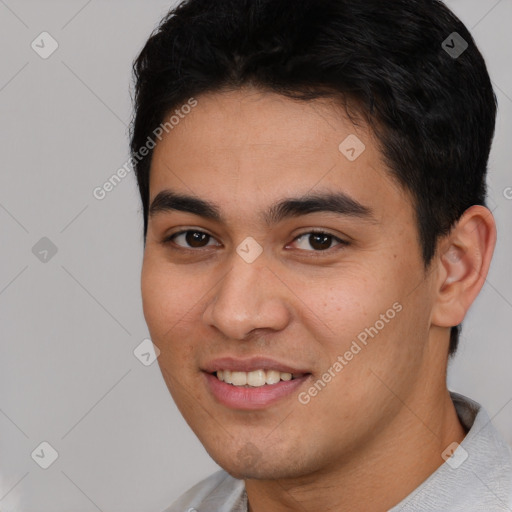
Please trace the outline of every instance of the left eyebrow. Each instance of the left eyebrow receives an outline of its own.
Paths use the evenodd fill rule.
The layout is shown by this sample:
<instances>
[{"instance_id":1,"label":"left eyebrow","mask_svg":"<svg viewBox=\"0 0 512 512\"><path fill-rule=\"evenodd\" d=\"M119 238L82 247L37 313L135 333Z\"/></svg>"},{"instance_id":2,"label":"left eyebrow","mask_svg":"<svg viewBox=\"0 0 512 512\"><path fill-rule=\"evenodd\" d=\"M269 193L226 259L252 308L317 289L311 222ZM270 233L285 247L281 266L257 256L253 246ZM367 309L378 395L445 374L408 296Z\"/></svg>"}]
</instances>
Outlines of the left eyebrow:
<instances>
[{"instance_id":1,"label":"left eyebrow","mask_svg":"<svg viewBox=\"0 0 512 512\"><path fill-rule=\"evenodd\" d=\"M343 192L326 191L321 193L309 194L294 198L285 198L271 205L267 211L260 214L260 218L269 227L289 218L320 212L329 212L337 215L357 218L372 223L377 223L374 211ZM159 212L182 211L203 217L221 223L225 223L220 207L214 203L193 196L181 194L170 190L163 190L156 195L149 208L149 216L153 217Z\"/></svg>"},{"instance_id":2,"label":"left eyebrow","mask_svg":"<svg viewBox=\"0 0 512 512\"><path fill-rule=\"evenodd\" d=\"M313 213L322 212L329 212L341 216L353 217L362 220L373 223L377 223L374 211L368 206L366 206L343 192L339 192L325 191L327 192L311 194L296 198L286 198L271 206L267 212L263 214L263 220L269 226L276 224L287 218L296 217Z\"/></svg>"}]
</instances>

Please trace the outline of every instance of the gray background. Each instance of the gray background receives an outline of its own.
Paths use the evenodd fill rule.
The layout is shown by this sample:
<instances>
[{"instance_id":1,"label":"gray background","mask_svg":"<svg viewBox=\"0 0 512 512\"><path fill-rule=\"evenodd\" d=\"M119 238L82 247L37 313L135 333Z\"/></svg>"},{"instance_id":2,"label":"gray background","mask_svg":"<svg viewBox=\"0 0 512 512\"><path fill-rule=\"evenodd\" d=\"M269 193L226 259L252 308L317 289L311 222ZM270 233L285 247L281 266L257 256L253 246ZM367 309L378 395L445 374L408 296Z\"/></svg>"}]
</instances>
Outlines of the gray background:
<instances>
[{"instance_id":1,"label":"gray background","mask_svg":"<svg viewBox=\"0 0 512 512\"><path fill-rule=\"evenodd\" d=\"M0 166L0 221L2 241L0 256L0 507L3 512L93 512L160 512L185 490L217 468L181 418L166 388L157 365L144 366L132 352L149 335L142 315L139 280L142 257L142 220L138 193L132 172L100 202L91 194L128 159L128 126L131 116L131 63L153 28L171 5L170 1L0 0ZM512 203L503 192L512 185L510 166L512 155L512 0L452 0L447 2L472 31L487 61L500 105L496 136L491 157L489 183L492 208L498 224L498 245L486 285L466 318L460 350L449 371L449 387L483 403L501 432L512 444L512 395L510 319L512 315L511 219ZM48 31L60 46L48 59L42 59L30 46L42 31ZM51 444L60 456L48 469L42 469L30 455L44 440ZM45 236L58 248L44 263L31 250Z\"/></svg>"}]
</instances>

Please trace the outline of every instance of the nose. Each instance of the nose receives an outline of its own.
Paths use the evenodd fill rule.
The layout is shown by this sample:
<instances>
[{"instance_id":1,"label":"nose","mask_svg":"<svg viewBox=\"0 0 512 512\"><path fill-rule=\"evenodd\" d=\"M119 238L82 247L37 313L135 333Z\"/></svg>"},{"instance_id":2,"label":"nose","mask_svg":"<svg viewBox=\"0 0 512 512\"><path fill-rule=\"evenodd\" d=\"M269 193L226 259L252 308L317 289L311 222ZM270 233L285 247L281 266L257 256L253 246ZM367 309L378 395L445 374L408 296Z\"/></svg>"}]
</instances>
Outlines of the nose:
<instances>
[{"instance_id":1,"label":"nose","mask_svg":"<svg viewBox=\"0 0 512 512\"><path fill-rule=\"evenodd\" d=\"M203 314L203 321L209 325L215 327L230 339L243 340L254 330L267 329L279 331L285 328L290 320L289 303L287 299L287 288L267 265L263 253L255 262L247 263L238 254L234 253L231 259L231 268L216 286Z\"/></svg>"}]
</instances>

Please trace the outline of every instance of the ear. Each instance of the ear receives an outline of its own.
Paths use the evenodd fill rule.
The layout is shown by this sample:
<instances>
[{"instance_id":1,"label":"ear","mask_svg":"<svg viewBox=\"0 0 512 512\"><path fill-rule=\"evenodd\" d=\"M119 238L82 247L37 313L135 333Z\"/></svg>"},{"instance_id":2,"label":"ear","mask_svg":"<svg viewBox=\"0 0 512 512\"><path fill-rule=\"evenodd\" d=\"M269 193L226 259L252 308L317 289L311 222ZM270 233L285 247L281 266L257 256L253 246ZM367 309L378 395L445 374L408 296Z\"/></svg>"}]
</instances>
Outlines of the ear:
<instances>
[{"instance_id":1,"label":"ear","mask_svg":"<svg viewBox=\"0 0 512 512\"><path fill-rule=\"evenodd\" d=\"M432 324L441 327L451 327L460 324L463 320L469 308L480 291L487 276L496 243L496 226L494 218L491 212L483 206L475 205L466 210L463 215L446 238L440 243L437 253L438 276L435 285L435 294L432 315Z\"/></svg>"}]
</instances>

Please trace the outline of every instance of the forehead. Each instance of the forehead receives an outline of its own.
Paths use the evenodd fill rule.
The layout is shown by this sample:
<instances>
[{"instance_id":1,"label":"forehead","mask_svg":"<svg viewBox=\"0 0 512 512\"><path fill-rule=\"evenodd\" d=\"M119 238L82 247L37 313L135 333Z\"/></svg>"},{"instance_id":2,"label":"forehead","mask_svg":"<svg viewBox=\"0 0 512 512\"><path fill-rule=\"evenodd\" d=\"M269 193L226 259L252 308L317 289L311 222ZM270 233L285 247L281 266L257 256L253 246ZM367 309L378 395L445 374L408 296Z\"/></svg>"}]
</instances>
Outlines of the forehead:
<instances>
[{"instance_id":1,"label":"forehead","mask_svg":"<svg viewBox=\"0 0 512 512\"><path fill-rule=\"evenodd\" d=\"M378 212L390 211L400 203L402 210L409 200L406 193L391 178L384 164L372 132L364 123L354 125L347 117L343 107L331 99L306 101L293 100L277 94L246 89L210 94L197 97L197 105L187 114L157 144L152 159L150 179L150 203L161 190L169 189L207 199L229 212L254 211L256 205L269 204L282 197L295 197L312 193L319 189L342 192Z\"/></svg>"}]
</instances>

